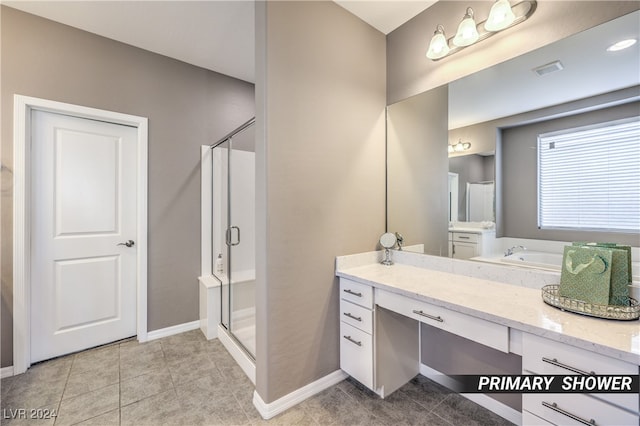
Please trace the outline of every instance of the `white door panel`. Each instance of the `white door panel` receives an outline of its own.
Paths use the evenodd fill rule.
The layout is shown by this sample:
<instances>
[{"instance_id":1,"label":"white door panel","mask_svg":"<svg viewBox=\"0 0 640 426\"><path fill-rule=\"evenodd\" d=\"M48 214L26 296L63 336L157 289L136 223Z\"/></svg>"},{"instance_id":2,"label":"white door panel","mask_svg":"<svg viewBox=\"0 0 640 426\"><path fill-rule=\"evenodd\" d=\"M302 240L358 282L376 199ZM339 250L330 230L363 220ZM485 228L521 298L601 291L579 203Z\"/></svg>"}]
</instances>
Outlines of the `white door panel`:
<instances>
[{"instance_id":1,"label":"white door panel","mask_svg":"<svg viewBox=\"0 0 640 426\"><path fill-rule=\"evenodd\" d=\"M117 244L136 239L137 130L131 127L39 111L32 111L32 208L31 363L136 335L136 300L137 246L129 247Z\"/></svg>"},{"instance_id":2,"label":"white door panel","mask_svg":"<svg viewBox=\"0 0 640 426\"><path fill-rule=\"evenodd\" d=\"M57 128L54 147L56 182L54 190L56 219L56 235L60 236L81 233L118 232L118 179L120 140L117 136L89 134Z\"/></svg>"},{"instance_id":3,"label":"white door panel","mask_svg":"<svg viewBox=\"0 0 640 426\"><path fill-rule=\"evenodd\" d=\"M55 261L56 273L54 284L56 321L56 333L63 332L92 325L100 322L115 321L120 318L120 309L119 299L121 287L119 257L115 256ZM87 301L89 303L77 304L77 300Z\"/></svg>"}]
</instances>

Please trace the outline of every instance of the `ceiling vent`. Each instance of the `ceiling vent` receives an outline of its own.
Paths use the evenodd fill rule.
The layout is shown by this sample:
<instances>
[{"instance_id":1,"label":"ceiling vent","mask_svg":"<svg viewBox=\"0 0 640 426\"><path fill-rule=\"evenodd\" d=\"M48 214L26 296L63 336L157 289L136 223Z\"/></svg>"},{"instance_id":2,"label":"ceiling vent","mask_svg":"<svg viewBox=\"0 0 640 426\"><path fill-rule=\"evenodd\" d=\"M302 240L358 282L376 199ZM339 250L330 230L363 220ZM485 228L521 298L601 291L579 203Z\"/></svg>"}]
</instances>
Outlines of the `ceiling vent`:
<instances>
[{"instance_id":1,"label":"ceiling vent","mask_svg":"<svg viewBox=\"0 0 640 426\"><path fill-rule=\"evenodd\" d=\"M563 64L559 61L554 61L554 62L537 67L532 70L538 75L541 76L549 74L563 69Z\"/></svg>"}]
</instances>

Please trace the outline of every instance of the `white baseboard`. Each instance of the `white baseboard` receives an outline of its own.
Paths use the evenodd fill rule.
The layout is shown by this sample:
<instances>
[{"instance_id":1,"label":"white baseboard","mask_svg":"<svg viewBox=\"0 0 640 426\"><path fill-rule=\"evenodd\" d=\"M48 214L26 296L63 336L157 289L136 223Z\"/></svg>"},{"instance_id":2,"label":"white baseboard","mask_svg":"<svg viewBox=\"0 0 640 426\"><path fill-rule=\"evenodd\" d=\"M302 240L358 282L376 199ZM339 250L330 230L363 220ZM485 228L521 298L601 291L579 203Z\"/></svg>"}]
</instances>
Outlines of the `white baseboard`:
<instances>
[{"instance_id":1,"label":"white baseboard","mask_svg":"<svg viewBox=\"0 0 640 426\"><path fill-rule=\"evenodd\" d=\"M253 403L263 419L267 420L275 416L300 403L310 397L340 382L349 376L342 370L337 370L332 373L317 380L291 393L284 396L273 402L268 404L264 402L258 393L254 391Z\"/></svg>"},{"instance_id":2,"label":"white baseboard","mask_svg":"<svg viewBox=\"0 0 640 426\"><path fill-rule=\"evenodd\" d=\"M227 331L223 326L219 324L218 329L217 336L220 341L254 385L256 381L255 364L253 360L247 355L229 335Z\"/></svg>"},{"instance_id":3,"label":"white baseboard","mask_svg":"<svg viewBox=\"0 0 640 426\"><path fill-rule=\"evenodd\" d=\"M522 425L522 413L484 394L468 393L460 393L460 395L478 404L517 425ZM424 364L420 364L420 374L450 389L454 389L457 387L455 381L448 376Z\"/></svg>"},{"instance_id":4,"label":"white baseboard","mask_svg":"<svg viewBox=\"0 0 640 426\"><path fill-rule=\"evenodd\" d=\"M195 330L200 328L200 321L196 320L191 322L180 324L173 326L151 331L147 333L147 341L149 341L177 334L188 331Z\"/></svg>"},{"instance_id":5,"label":"white baseboard","mask_svg":"<svg viewBox=\"0 0 640 426\"><path fill-rule=\"evenodd\" d=\"M2 367L0 370L0 378L4 378L14 376L14 370L13 366L10 366L6 367Z\"/></svg>"}]
</instances>

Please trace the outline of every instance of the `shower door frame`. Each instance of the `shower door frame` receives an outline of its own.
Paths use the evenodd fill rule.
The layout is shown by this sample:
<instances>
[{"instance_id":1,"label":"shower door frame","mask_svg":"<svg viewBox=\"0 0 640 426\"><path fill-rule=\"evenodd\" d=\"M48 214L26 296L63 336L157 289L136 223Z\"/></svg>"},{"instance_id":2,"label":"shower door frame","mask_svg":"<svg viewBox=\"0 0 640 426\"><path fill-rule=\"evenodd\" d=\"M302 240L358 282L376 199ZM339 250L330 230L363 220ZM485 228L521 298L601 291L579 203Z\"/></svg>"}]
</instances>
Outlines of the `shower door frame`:
<instances>
[{"instance_id":1,"label":"shower door frame","mask_svg":"<svg viewBox=\"0 0 640 426\"><path fill-rule=\"evenodd\" d=\"M214 157L213 153L215 149L228 142L228 153L226 159L227 169L226 195L226 201L227 205L226 212L222 212L226 215L227 228L223 231L225 235L224 242L228 247L227 254L225 261L228 290L227 305L227 324L225 324L224 311L224 287L225 283L215 274L215 264L217 256L213 248L215 238L213 225L211 225L209 230L211 238L209 246L211 275L220 281L220 320L219 325L226 330L228 335L255 364L255 355L250 352L241 340L237 338L233 332L232 326L232 292L233 272L231 267L232 263L232 247L236 245L240 242L240 231L237 226L232 226L231 220L232 210L232 192L231 188L232 184L232 169L233 137L250 127L255 123L255 116L233 131L215 143L209 146L210 151L211 171L211 191L216 186L214 181L216 176L213 165ZM238 229L238 243L234 244L231 243L232 233L233 228ZM211 194L211 204L210 209L211 215L210 219L213 219L215 208L214 204L216 200Z\"/></svg>"}]
</instances>

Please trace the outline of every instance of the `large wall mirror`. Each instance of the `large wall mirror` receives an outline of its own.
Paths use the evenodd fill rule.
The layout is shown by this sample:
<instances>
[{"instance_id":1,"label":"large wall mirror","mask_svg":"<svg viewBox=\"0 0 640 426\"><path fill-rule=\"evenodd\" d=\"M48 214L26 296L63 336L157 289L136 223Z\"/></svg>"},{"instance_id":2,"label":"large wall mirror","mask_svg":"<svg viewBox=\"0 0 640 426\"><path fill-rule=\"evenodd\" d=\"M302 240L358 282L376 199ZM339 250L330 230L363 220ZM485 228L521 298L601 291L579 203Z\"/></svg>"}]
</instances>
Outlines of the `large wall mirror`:
<instances>
[{"instance_id":1,"label":"large wall mirror","mask_svg":"<svg viewBox=\"0 0 640 426\"><path fill-rule=\"evenodd\" d=\"M424 244L424 253L446 256L449 222L487 221L496 222L498 236L563 241L577 240L585 237L568 232L551 234L537 228L536 145L531 143L531 135L545 131L640 115L639 44L618 52L607 52L607 47L619 40L639 37L640 10L448 84L390 105L387 112L387 231L402 233L406 244ZM615 236L594 234L593 238L623 242L637 246L638 235ZM448 144L469 143L469 149L449 153ZM452 194L453 176L457 174L457 194ZM455 204L457 211L450 212Z\"/></svg>"}]
</instances>

